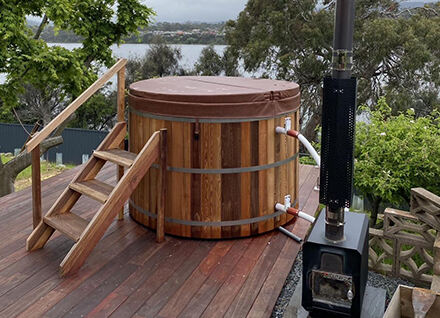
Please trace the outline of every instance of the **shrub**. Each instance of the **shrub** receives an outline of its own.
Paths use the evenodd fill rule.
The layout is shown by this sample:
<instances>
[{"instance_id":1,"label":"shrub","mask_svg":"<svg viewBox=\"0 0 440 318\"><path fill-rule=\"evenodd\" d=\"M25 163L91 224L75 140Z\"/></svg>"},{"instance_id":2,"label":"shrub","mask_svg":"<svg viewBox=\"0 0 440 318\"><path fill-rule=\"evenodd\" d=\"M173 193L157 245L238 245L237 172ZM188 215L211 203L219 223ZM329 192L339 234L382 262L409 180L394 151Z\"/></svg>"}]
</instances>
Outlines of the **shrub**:
<instances>
[{"instance_id":1,"label":"shrub","mask_svg":"<svg viewBox=\"0 0 440 318\"><path fill-rule=\"evenodd\" d=\"M356 129L354 185L374 204L370 223L375 224L380 203L384 201L393 204L399 204L410 200L410 189L414 187L423 187L435 193L440 193L440 121L437 114L416 118L414 110L410 109L398 115L393 115L384 97L378 101L376 109L371 111L368 107L360 107L367 116L367 122L358 122Z\"/></svg>"}]
</instances>

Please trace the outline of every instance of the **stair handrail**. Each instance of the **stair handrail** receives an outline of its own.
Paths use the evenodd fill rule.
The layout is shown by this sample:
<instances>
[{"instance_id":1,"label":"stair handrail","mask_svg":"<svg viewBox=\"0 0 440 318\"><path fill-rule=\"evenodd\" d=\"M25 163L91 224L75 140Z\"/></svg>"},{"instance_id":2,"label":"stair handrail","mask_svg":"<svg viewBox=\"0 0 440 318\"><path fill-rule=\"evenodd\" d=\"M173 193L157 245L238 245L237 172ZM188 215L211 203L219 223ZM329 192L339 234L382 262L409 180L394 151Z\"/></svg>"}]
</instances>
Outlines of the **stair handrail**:
<instances>
[{"instance_id":1,"label":"stair handrail","mask_svg":"<svg viewBox=\"0 0 440 318\"><path fill-rule=\"evenodd\" d=\"M100 89L117 73L117 121L121 122L125 121L125 68L127 61L126 59L119 59L110 69L91 85L56 117L40 131L34 134L25 146L28 153L31 153L32 171L32 191L33 213L33 223L34 229L41 221L42 217L41 194L40 150L39 144L43 141L81 106L95 93ZM122 178L123 168L120 167L118 171L118 178Z\"/></svg>"},{"instance_id":2,"label":"stair handrail","mask_svg":"<svg viewBox=\"0 0 440 318\"><path fill-rule=\"evenodd\" d=\"M120 59L103 75L90 86L80 95L55 118L39 132L34 135L31 140L26 143L26 149L29 153L34 149L68 118L82 105L97 91L102 88L107 81L114 75L125 67L127 60L125 59ZM119 88L119 82L118 85Z\"/></svg>"}]
</instances>

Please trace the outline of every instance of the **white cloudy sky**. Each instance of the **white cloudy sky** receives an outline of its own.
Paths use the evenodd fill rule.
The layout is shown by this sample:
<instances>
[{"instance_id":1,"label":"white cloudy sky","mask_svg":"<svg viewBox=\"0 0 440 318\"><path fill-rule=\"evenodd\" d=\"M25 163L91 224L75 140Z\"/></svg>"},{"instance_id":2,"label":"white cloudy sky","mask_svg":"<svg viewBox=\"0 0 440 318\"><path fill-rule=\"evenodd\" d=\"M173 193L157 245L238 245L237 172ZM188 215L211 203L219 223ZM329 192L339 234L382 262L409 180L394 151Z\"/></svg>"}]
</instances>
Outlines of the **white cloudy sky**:
<instances>
[{"instance_id":1,"label":"white cloudy sky","mask_svg":"<svg viewBox=\"0 0 440 318\"><path fill-rule=\"evenodd\" d=\"M229 19L235 19L245 6L248 0L145 0L142 2L155 10L157 14L156 21L183 22L189 21L212 22L225 21Z\"/></svg>"}]
</instances>

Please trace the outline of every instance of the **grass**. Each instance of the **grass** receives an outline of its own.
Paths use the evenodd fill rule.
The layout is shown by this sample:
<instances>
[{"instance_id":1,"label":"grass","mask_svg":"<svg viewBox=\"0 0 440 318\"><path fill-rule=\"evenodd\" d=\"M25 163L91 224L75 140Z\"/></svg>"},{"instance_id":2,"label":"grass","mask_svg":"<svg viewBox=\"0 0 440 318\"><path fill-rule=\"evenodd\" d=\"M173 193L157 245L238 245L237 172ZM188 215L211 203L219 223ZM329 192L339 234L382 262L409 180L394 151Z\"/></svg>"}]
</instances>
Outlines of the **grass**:
<instances>
[{"instance_id":1,"label":"grass","mask_svg":"<svg viewBox=\"0 0 440 318\"><path fill-rule=\"evenodd\" d=\"M45 161L41 161L41 179L44 180L57 175L64 171L75 167L75 165L69 164L58 166L54 163L49 162ZM31 167L29 166L20 173L17 177L14 185L16 192L31 186L31 177L32 173L31 171ZM9 155L1 154L1 159L3 163L5 163L13 159L15 156Z\"/></svg>"}]
</instances>

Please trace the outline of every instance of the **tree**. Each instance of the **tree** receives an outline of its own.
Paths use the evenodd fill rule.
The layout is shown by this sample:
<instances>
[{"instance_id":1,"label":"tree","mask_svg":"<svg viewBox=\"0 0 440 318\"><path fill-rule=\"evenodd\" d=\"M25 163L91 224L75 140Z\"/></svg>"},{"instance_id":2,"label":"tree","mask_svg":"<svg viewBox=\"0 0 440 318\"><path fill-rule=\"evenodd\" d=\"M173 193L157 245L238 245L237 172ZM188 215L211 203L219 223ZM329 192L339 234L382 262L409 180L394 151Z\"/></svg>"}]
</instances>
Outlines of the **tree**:
<instances>
[{"instance_id":1,"label":"tree","mask_svg":"<svg viewBox=\"0 0 440 318\"><path fill-rule=\"evenodd\" d=\"M397 115L392 115L392 110L384 98L380 98L373 112L367 107L362 107L368 116L369 123L363 122L358 123L356 130L354 185L373 203L373 210L371 216L371 224L375 225L381 202L396 204L404 202L409 203L410 197L410 189L414 187L423 187L435 193L440 193L440 120L437 113L423 117L416 117L414 110L410 109Z\"/></svg>"},{"instance_id":2,"label":"tree","mask_svg":"<svg viewBox=\"0 0 440 318\"><path fill-rule=\"evenodd\" d=\"M0 156L0 197L11 193L15 191L14 186L15 180L19 173L31 164L31 156L24 151L17 156L13 159L7 162L8 163L3 163ZM60 144L64 141L61 136L57 136L49 139L44 140L40 145L40 154L43 155L47 150Z\"/></svg>"},{"instance_id":3,"label":"tree","mask_svg":"<svg viewBox=\"0 0 440 318\"><path fill-rule=\"evenodd\" d=\"M395 114L400 110L414 107L417 116L429 113L439 105L440 77L440 2L425 7L400 11L397 0L356 0L356 11L354 51L354 75L359 78L358 91L358 103L374 106L380 97L385 95ZM263 76L298 82L301 86L301 122L305 136L313 140L316 135L315 130L321 119L321 87L323 77L330 74L332 51L333 21L335 1L301 0L250 0L236 21L228 21L226 27L226 40L237 59L243 59L245 71L263 70Z\"/></svg>"},{"instance_id":4,"label":"tree","mask_svg":"<svg viewBox=\"0 0 440 318\"><path fill-rule=\"evenodd\" d=\"M116 121L115 117L117 113L116 101L117 97L116 91L110 91L103 89L96 93L76 111L74 119L69 123L69 127L96 130L111 130Z\"/></svg>"},{"instance_id":5,"label":"tree","mask_svg":"<svg viewBox=\"0 0 440 318\"><path fill-rule=\"evenodd\" d=\"M42 88L38 88L32 85L28 84L24 86L25 92L19 96L19 100L17 110L19 117L23 122L32 124L36 122L40 122L45 126L51 121L53 117L59 114L65 107L66 101L61 90L57 87L50 86Z\"/></svg>"},{"instance_id":6,"label":"tree","mask_svg":"<svg viewBox=\"0 0 440 318\"><path fill-rule=\"evenodd\" d=\"M97 78L97 71L102 64L109 68L114 62L110 45L115 44L120 44L125 36L138 32L138 28L147 26L153 13L151 9L142 4L140 0L38 0L34 1L0 0L1 13L0 18L0 73L6 73L6 81L0 85L0 104L2 117L8 117L12 109L18 106L20 98L26 91L27 86L43 92L43 100L51 101L51 90L57 90L65 105L73 98L77 96ZM39 37L48 23L52 23L57 30L67 30L83 38L82 47L71 50L58 46L50 46ZM4 165L0 165L0 176L9 176L0 178L0 188L12 190L14 177L17 167L24 169L30 162L30 154L23 154ZM41 22L38 28L33 32L26 19L30 15L41 18ZM47 140L46 144L51 145L54 141Z\"/></svg>"},{"instance_id":7,"label":"tree","mask_svg":"<svg viewBox=\"0 0 440 318\"><path fill-rule=\"evenodd\" d=\"M239 67L238 60L235 58L236 54L234 54L234 50L230 47L228 47L223 51L222 62L223 68L226 76L241 76L240 72L238 71Z\"/></svg>"},{"instance_id":8,"label":"tree","mask_svg":"<svg viewBox=\"0 0 440 318\"><path fill-rule=\"evenodd\" d=\"M199 58L195 65L195 71L198 75L205 76L219 76L223 69L223 62L221 57L215 50L213 45L209 45L202 50Z\"/></svg>"},{"instance_id":9,"label":"tree","mask_svg":"<svg viewBox=\"0 0 440 318\"><path fill-rule=\"evenodd\" d=\"M127 86L134 82L145 79L157 77L180 75L185 75L185 70L178 65L182 57L180 48L173 47L165 43L163 39L158 36L151 45L147 52L145 53L144 57L135 59L130 59L127 64L127 69L126 84Z\"/></svg>"}]
</instances>

